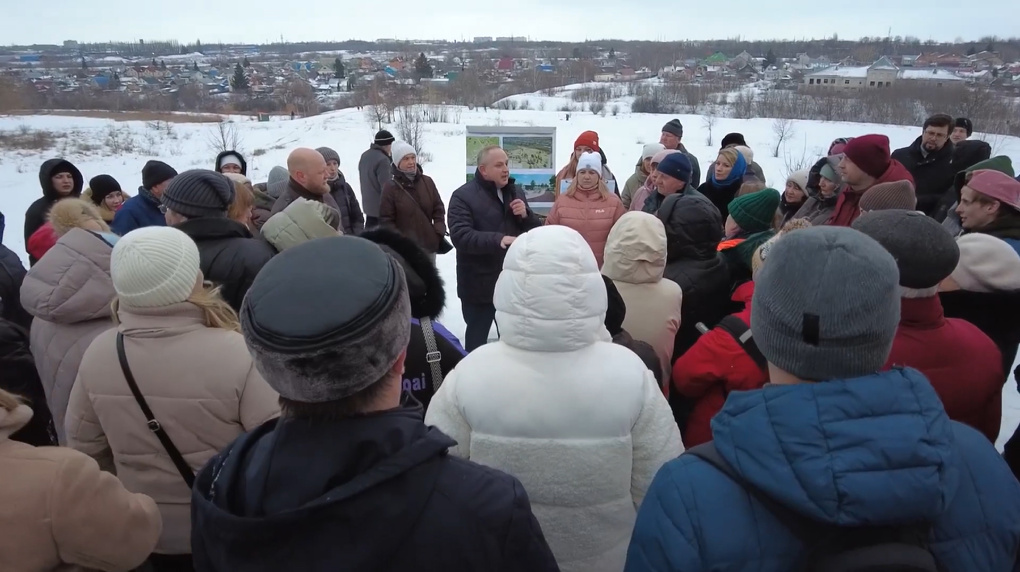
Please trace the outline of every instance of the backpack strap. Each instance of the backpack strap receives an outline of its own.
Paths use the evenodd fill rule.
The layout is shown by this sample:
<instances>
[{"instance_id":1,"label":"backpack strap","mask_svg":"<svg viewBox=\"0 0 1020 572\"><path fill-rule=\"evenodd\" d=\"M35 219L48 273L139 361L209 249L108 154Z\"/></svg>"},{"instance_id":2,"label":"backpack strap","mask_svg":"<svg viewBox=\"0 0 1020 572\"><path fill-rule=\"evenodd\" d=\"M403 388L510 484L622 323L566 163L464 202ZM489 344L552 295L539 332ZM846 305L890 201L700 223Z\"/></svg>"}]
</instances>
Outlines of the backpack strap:
<instances>
[{"instance_id":1,"label":"backpack strap","mask_svg":"<svg viewBox=\"0 0 1020 572\"><path fill-rule=\"evenodd\" d=\"M419 323L423 333L426 349L426 360L429 364L432 375L433 392L437 392L443 381L443 373L441 367L442 354L439 350L433 327L430 318L426 316L419 319Z\"/></svg>"},{"instance_id":2,"label":"backpack strap","mask_svg":"<svg viewBox=\"0 0 1020 572\"><path fill-rule=\"evenodd\" d=\"M195 475L193 471L155 417L141 393L137 385L127 360L124 345L123 334L118 331L116 339L117 352L121 368L131 392L146 418L149 430L153 432L161 443L189 489L193 488L195 480Z\"/></svg>"},{"instance_id":3,"label":"backpack strap","mask_svg":"<svg viewBox=\"0 0 1020 572\"><path fill-rule=\"evenodd\" d=\"M767 360L757 346L750 328L739 318L733 315L728 315L719 322L716 327L719 327L731 335L748 355L763 371L767 371Z\"/></svg>"}]
</instances>

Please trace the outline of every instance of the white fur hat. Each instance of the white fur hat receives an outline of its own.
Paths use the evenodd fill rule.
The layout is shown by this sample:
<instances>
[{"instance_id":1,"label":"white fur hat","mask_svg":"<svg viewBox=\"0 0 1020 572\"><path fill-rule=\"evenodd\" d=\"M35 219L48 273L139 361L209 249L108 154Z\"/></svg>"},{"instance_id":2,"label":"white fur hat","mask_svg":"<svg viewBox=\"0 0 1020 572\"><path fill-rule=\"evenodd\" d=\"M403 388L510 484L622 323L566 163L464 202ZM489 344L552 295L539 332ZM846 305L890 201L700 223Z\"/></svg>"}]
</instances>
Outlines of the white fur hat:
<instances>
[{"instance_id":1,"label":"white fur hat","mask_svg":"<svg viewBox=\"0 0 1020 572\"><path fill-rule=\"evenodd\" d=\"M602 167L601 156L596 153L583 153L578 160L576 171L586 170L592 170L596 172L601 176L602 174Z\"/></svg>"},{"instance_id":2,"label":"white fur hat","mask_svg":"<svg viewBox=\"0 0 1020 572\"><path fill-rule=\"evenodd\" d=\"M111 255L110 268L113 285L121 303L126 307L143 308L156 308L168 306L186 301L195 289L200 275L200 258L198 248L192 239L182 231L172 227L153 227L136 228L117 241Z\"/></svg>"},{"instance_id":3,"label":"white fur hat","mask_svg":"<svg viewBox=\"0 0 1020 572\"><path fill-rule=\"evenodd\" d=\"M950 276L964 291L981 292L1010 291L1020 289L1020 255L1007 243L1001 239L986 234L970 233L957 238L960 254L960 258L956 268Z\"/></svg>"}]
</instances>

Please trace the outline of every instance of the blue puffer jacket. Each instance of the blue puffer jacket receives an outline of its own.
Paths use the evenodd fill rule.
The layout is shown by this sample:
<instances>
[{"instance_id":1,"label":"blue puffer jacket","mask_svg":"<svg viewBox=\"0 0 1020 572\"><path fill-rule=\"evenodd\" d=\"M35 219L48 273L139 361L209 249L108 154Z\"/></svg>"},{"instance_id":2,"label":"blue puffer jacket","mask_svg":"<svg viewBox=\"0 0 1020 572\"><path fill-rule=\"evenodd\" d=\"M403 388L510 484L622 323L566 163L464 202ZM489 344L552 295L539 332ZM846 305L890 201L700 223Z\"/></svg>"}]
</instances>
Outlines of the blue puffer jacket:
<instances>
[{"instance_id":1,"label":"blue puffer jacket","mask_svg":"<svg viewBox=\"0 0 1020 572\"><path fill-rule=\"evenodd\" d=\"M921 520L933 521L931 549L945 571L1012 571L1020 545L1020 485L985 437L972 428L950 421L928 380L914 369L896 369L862 378L785 386L770 386L761 390L731 393L722 411L711 422L717 450L745 479L782 504L819 521L841 525L895 524ZM707 462L685 454L660 469L640 509L627 558L626 572L659 571L786 571L794 569L803 551L802 543L759 503Z\"/></svg>"},{"instance_id":2,"label":"blue puffer jacket","mask_svg":"<svg viewBox=\"0 0 1020 572\"><path fill-rule=\"evenodd\" d=\"M128 199L117 212L111 225L111 230L118 235L123 236L134 229L152 226L166 226L165 216L159 209L160 205L145 195L140 187L139 194Z\"/></svg>"}]
</instances>

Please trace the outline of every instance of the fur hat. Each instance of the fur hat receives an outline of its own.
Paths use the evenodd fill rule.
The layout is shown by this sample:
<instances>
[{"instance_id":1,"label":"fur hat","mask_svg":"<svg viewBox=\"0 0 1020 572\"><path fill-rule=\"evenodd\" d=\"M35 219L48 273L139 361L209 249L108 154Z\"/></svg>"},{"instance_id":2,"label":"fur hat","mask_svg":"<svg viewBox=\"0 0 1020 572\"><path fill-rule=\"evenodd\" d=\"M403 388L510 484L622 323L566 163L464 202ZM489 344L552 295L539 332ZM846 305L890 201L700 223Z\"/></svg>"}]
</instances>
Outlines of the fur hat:
<instances>
[{"instance_id":1,"label":"fur hat","mask_svg":"<svg viewBox=\"0 0 1020 572\"><path fill-rule=\"evenodd\" d=\"M391 156L393 165L397 167L406 155L413 155L417 156L417 152L415 151L414 147L407 143L402 141L395 141L391 147Z\"/></svg>"},{"instance_id":2,"label":"fur hat","mask_svg":"<svg viewBox=\"0 0 1020 572\"><path fill-rule=\"evenodd\" d=\"M358 236L375 243L399 262L403 269L407 281L412 317L419 319L426 317L433 319L438 318L445 308L445 286L441 275L424 250L412 239L406 237L397 232L381 227L376 227L363 232Z\"/></svg>"},{"instance_id":3,"label":"fur hat","mask_svg":"<svg viewBox=\"0 0 1020 572\"><path fill-rule=\"evenodd\" d=\"M112 251L110 264L111 278L119 299L124 306L135 308L157 308L169 306L187 301L198 284L201 275L199 251L194 241L183 232L173 227L161 226L150 226L134 230L118 240Z\"/></svg>"},{"instance_id":4,"label":"fur hat","mask_svg":"<svg viewBox=\"0 0 1020 572\"><path fill-rule=\"evenodd\" d=\"M340 162L340 157L336 151L328 147L321 147L316 149L323 157L326 162L335 161L339 166Z\"/></svg>"},{"instance_id":5,"label":"fur hat","mask_svg":"<svg viewBox=\"0 0 1020 572\"><path fill-rule=\"evenodd\" d=\"M314 239L333 237L342 234L338 229L340 222L339 212L319 201L311 201L299 197L282 211L272 216L266 221L261 230L262 237L280 252Z\"/></svg>"},{"instance_id":6,"label":"fur hat","mask_svg":"<svg viewBox=\"0 0 1020 572\"><path fill-rule=\"evenodd\" d=\"M587 147L593 151L599 151L599 135L594 131L583 131L574 142L574 149L581 147Z\"/></svg>"},{"instance_id":7,"label":"fur hat","mask_svg":"<svg viewBox=\"0 0 1020 572\"><path fill-rule=\"evenodd\" d=\"M90 223L98 226L102 230L86 229L98 232L109 232L110 230L97 207L90 201L78 198L67 198L56 202L50 210L48 218L56 238L62 237L73 228L84 228L83 224Z\"/></svg>"},{"instance_id":8,"label":"fur hat","mask_svg":"<svg viewBox=\"0 0 1020 572\"><path fill-rule=\"evenodd\" d=\"M602 165L600 156L595 153L583 153L577 161L576 171L587 170L591 170L597 172L601 177L602 173Z\"/></svg>"},{"instance_id":9,"label":"fur hat","mask_svg":"<svg viewBox=\"0 0 1020 572\"><path fill-rule=\"evenodd\" d=\"M962 290L966 291L987 293L991 292L1020 290L1020 255L1007 243L1001 239L983 233L969 233L958 238L957 242L960 252L959 263L950 276Z\"/></svg>"},{"instance_id":10,"label":"fur hat","mask_svg":"<svg viewBox=\"0 0 1020 572\"><path fill-rule=\"evenodd\" d=\"M658 143L651 143L643 146L642 153L642 160L655 158L654 156L665 149L664 146Z\"/></svg>"},{"instance_id":11,"label":"fur hat","mask_svg":"<svg viewBox=\"0 0 1020 572\"><path fill-rule=\"evenodd\" d=\"M843 151L844 155L863 172L874 178L880 178L889 167L891 160L889 140L887 136L878 134L871 134L855 138L848 143Z\"/></svg>"},{"instance_id":12,"label":"fur hat","mask_svg":"<svg viewBox=\"0 0 1020 572\"><path fill-rule=\"evenodd\" d=\"M725 148L731 146L747 146L745 138L743 134L734 132L735 133L730 133L723 137L721 144L721 148Z\"/></svg>"},{"instance_id":13,"label":"fur hat","mask_svg":"<svg viewBox=\"0 0 1020 572\"><path fill-rule=\"evenodd\" d=\"M123 192L119 183L113 176L105 174L101 174L90 179L89 184L90 196L93 203L97 206L101 205L107 196L115 192Z\"/></svg>"},{"instance_id":14,"label":"fur hat","mask_svg":"<svg viewBox=\"0 0 1020 572\"><path fill-rule=\"evenodd\" d=\"M926 289L937 285L952 273L960 258L960 251L953 237L940 223L918 211L908 210L883 210L863 214L853 222L852 227L876 240L894 257L899 271L899 285L913 289Z\"/></svg>"},{"instance_id":15,"label":"fur hat","mask_svg":"<svg viewBox=\"0 0 1020 572\"><path fill-rule=\"evenodd\" d=\"M407 347L410 338L411 314L407 283L401 265L374 243L358 237L341 236L310 241L287 250L271 259L258 274L243 301L240 313L242 332L257 369L270 386L286 399L307 403L322 403L350 397L383 379ZM343 296L322 296L322 292L343 292Z\"/></svg>"},{"instance_id":16,"label":"fur hat","mask_svg":"<svg viewBox=\"0 0 1020 572\"><path fill-rule=\"evenodd\" d=\"M859 207L862 212L889 210L915 210L917 201L913 184L909 181L903 180L891 182L876 184L863 194L860 200Z\"/></svg>"}]
</instances>

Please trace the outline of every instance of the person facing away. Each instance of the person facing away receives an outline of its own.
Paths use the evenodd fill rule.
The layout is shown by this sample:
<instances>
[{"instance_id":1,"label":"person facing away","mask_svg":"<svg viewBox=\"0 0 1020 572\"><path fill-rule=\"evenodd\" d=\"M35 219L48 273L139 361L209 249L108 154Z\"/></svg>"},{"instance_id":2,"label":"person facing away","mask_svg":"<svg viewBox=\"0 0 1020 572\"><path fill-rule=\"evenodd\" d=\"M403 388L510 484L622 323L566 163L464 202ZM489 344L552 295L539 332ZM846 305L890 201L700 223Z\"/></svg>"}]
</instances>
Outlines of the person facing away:
<instances>
[{"instance_id":1,"label":"person facing away","mask_svg":"<svg viewBox=\"0 0 1020 572\"><path fill-rule=\"evenodd\" d=\"M31 204L25 213L24 234L24 239L26 246L33 234L46 223L50 208L58 201L65 198L76 198L80 196L84 186L84 179L80 171L73 164L66 160L57 158L45 161L40 167L39 180L42 191L42 196ZM30 254L30 266L34 266L38 259Z\"/></svg>"},{"instance_id":2,"label":"person facing away","mask_svg":"<svg viewBox=\"0 0 1020 572\"><path fill-rule=\"evenodd\" d=\"M437 429L423 424L420 405L401 396L401 380L411 329L411 314L407 283L400 264L376 245L363 238L345 236L316 240L291 248L272 260L256 280L241 313L242 331L258 371L280 395L281 416L242 436L211 460L199 474L193 491L193 546L196 569L210 571L248 571L421 570L479 571L548 572L558 570L520 482L511 476L446 454L457 443ZM322 298L322 291L345 293Z\"/></svg>"},{"instance_id":3,"label":"person facing away","mask_svg":"<svg viewBox=\"0 0 1020 572\"><path fill-rule=\"evenodd\" d=\"M913 529L926 543L941 571L1013 571L1020 543L1020 486L988 440L972 428L949 420L930 382L914 369L882 370L894 341L900 313L899 273L895 260L881 245L854 229L824 226L790 232L775 244L756 280L751 319L752 335L768 363L770 384L759 390L732 392L712 424L714 449L743 485L697 455L687 454L667 463L655 478L640 511L628 553L626 572L740 570L775 572L803 569L814 549L857 537L849 527L888 527ZM758 498L768 498L785 511L781 518Z\"/></svg>"},{"instance_id":4,"label":"person facing away","mask_svg":"<svg viewBox=\"0 0 1020 572\"><path fill-rule=\"evenodd\" d=\"M650 479L661 465L684 450L665 398L652 373L633 351L613 343L604 323L608 306L607 289L590 249L577 231L561 226L545 226L523 235L510 246L494 295L502 335L498 342L481 347L461 361L437 392L426 415L426 423L437 427L458 442L451 454L506 471L520 479L532 498L535 512L561 570L569 572L609 572L623 569L628 535Z\"/></svg>"},{"instance_id":5,"label":"person facing away","mask_svg":"<svg viewBox=\"0 0 1020 572\"><path fill-rule=\"evenodd\" d=\"M988 170L976 170L965 175L959 204L956 208L964 233L983 233L1002 239L1020 253L1020 182L1000 171Z\"/></svg>"},{"instance_id":6,"label":"person facing away","mask_svg":"<svg viewBox=\"0 0 1020 572\"><path fill-rule=\"evenodd\" d=\"M339 167L340 161L339 154L333 149L326 147L315 149L325 158L327 169L327 183L329 187L329 192L338 206L341 219L341 228L345 234L359 234L364 230L365 224L363 212L355 194Z\"/></svg>"},{"instance_id":7,"label":"person facing away","mask_svg":"<svg viewBox=\"0 0 1020 572\"><path fill-rule=\"evenodd\" d=\"M126 200L117 212L110 226L113 232L122 236L135 229L150 226L166 226L165 216L161 208L163 194L173 179L179 173L169 165L160 161L150 160L142 168L142 184L139 188L137 195Z\"/></svg>"},{"instance_id":8,"label":"person facing away","mask_svg":"<svg viewBox=\"0 0 1020 572\"><path fill-rule=\"evenodd\" d=\"M359 162L359 175L363 206L366 219L365 223L366 229L379 225L381 200L383 187L391 178L391 160L390 149L395 140L392 134L386 130L380 130L376 134L370 147L361 156Z\"/></svg>"},{"instance_id":9,"label":"person facing away","mask_svg":"<svg viewBox=\"0 0 1020 572\"><path fill-rule=\"evenodd\" d=\"M558 195L545 222L546 225L563 225L578 231L589 245L595 255L597 264L601 269L607 239L612 227L626 211L620 198L611 193L602 177L602 169L599 156L594 153L585 153L578 159L575 173L564 194Z\"/></svg>"},{"instance_id":10,"label":"person facing away","mask_svg":"<svg viewBox=\"0 0 1020 572\"><path fill-rule=\"evenodd\" d=\"M161 520L155 502L147 496L128 491L115 474L101 470L93 459L72 449L61 447L36 447L12 440L10 436L30 422L34 412L17 396L0 388L0 463L4 467L0 474L0 504L5 508L0 513L0 569L7 571L43 571L85 568L92 570L117 571L132 570L143 563L155 546L161 532Z\"/></svg>"},{"instance_id":11,"label":"person facing away","mask_svg":"<svg viewBox=\"0 0 1020 572\"><path fill-rule=\"evenodd\" d=\"M232 182L224 175L205 170L195 169L175 177L164 193L162 200L167 223L188 235L198 246L203 277L219 286L222 298L236 311L258 272L275 253L271 245L260 238L254 238L247 226L227 217L228 210L234 201L235 191Z\"/></svg>"},{"instance_id":12,"label":"person facing away","mask_svg":"<svg viewBox=\"0 0 1020 572\"><path fill-rule=\"evenodd\" d=\"M447 233L445 205L432 178L424 174L417 160L417 153L413 146L401 141L391 145L391 152L393 156L392 179L384 184L382 193L379 224L398 231L415 240L428 254L433 263Z\"/></svg>"},{"instance_id":13,"label":"person facing away","mask_svg":"<svg viewBox=\"0 0 1020 572\"><path fill-rule=\"evenodd\" d=\"M486 343L496 313L492 301L496 282L502 268L507 249L518 236L542 224L530 208L525 195L510 176L509 159L504 150L496 146L488 146L479 151L476 162L478 166L473 179L453 192L447 214L452 244L456 248L458 292L466 325L465 348L469 352Z\"/></svg>"},{"instance_id":14,"label":"person facing away","mask_svg":"<svg viewBox=\"0 0 1020 572\"><path fill-rule=\"evenodd\" d=\"M340 213L341 209L330 192L331 188L328 181L329 169L323 155L314 149L306 148L297 148L288 155L287 165L290 177L287 187L274 205L270 215L278 214L297 198L321 202Z\"/></svg>"},{"instance_id":15,"label":"person facing away","mask_svg":"<svg viewBox=\"0 0 1020 572\"><path fill-rule=\"evenodd\" d=\"M941 400L950 419L972 426L994 443L999 433L1002 407L1001 398L1004 378L1000 352L994 342L976 326L964 320L945 318L938 294L938 285L953 272L960 258L960 251L953 237L936 221L917 211L887 210L867 214L856 220L852 227L875 239L894 256L899 268L901 307L900 321L886 367L909 367L919 370L931 383Z\"/></svg>"}]
</instances>

